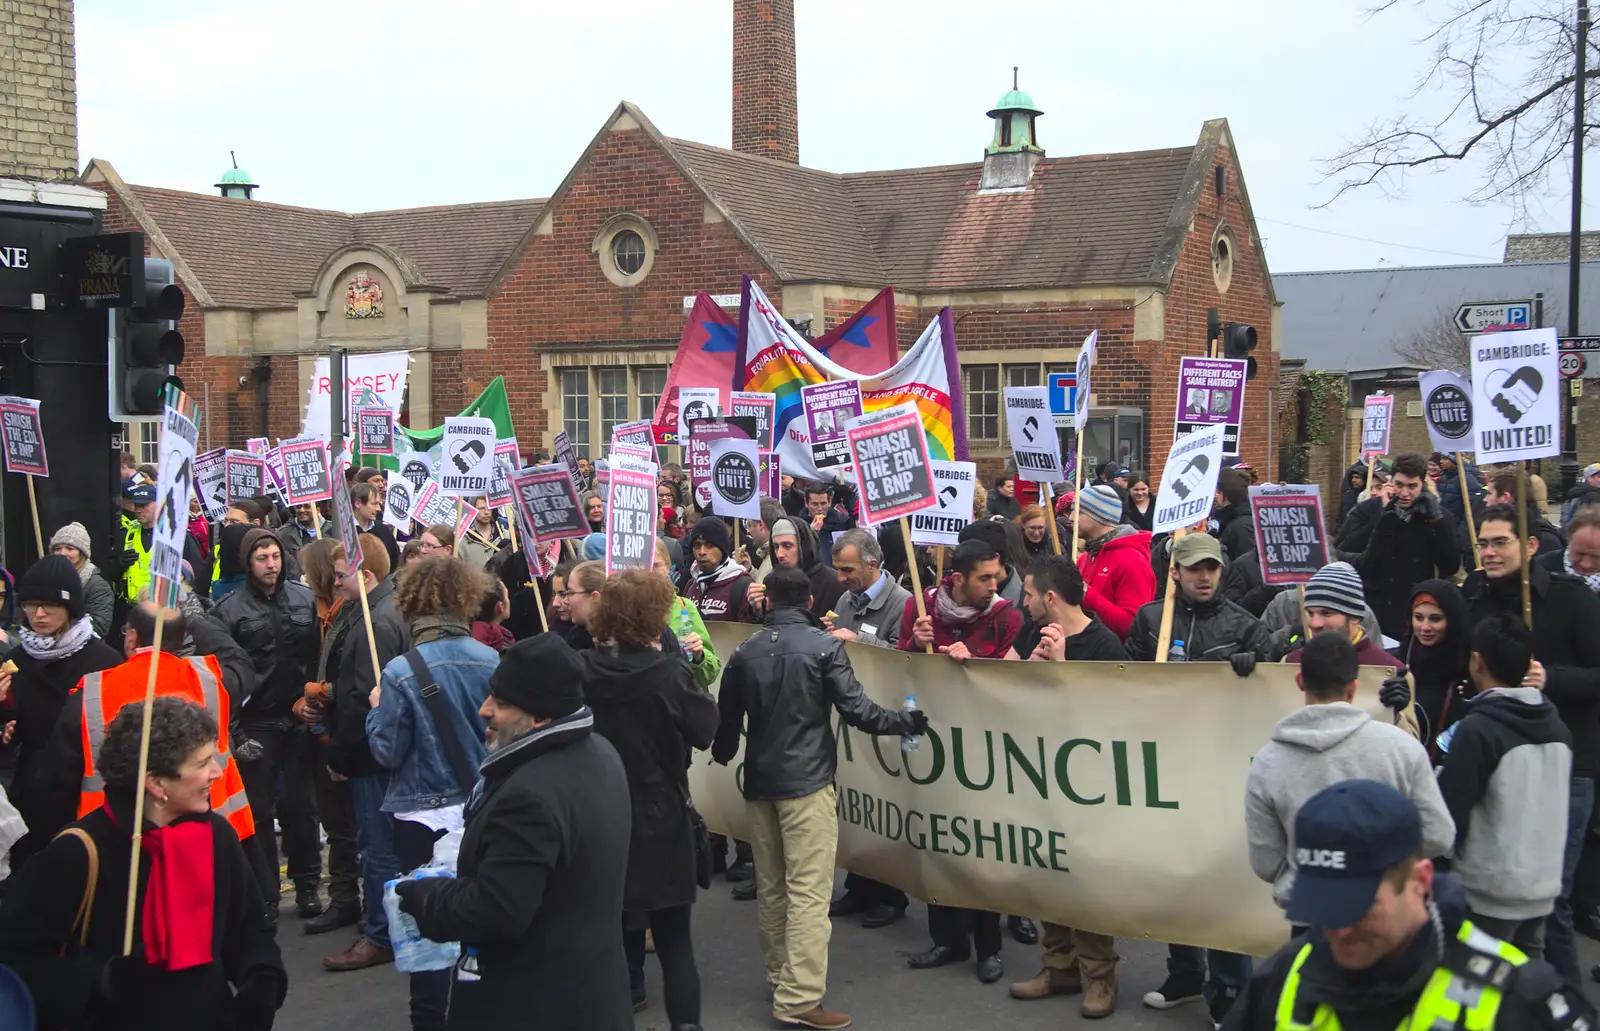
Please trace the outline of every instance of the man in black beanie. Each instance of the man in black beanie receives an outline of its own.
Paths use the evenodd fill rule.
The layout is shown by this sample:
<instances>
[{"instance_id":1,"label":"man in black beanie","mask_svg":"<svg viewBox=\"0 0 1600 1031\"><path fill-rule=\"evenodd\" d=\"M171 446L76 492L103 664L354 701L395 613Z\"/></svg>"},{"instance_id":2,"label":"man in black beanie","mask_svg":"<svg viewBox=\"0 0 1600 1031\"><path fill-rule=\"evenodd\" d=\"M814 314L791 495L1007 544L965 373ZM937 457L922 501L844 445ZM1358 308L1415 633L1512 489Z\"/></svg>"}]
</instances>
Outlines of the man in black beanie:
<instances>
[{"instance_id":1,"label":"man in black beanie","mask_svg":"<svg viewBox=\"0 0 1600 1031\"><path fill-rule=\"evenodd\" d=\"M580 658L560 637L544 634L516 643L502 655L479 713L488 723L482 777L469 798L456 877L402 881L397 887L402 909L414 916L423 935L435 941L459 941L466 947L454 973L448 1017L450 1029L510 1026L536 1012L543 1031L631 1031L633 1024L621 925L631 821L629 794L622 762L611 744L593 732L593 715L583 703Z\"/></svg>"},{"instance_id":2,"label":"man in black beanie","mask_svg":"<svg viewBox=\"0 0 1600 1031\"><path fill-rule=\"evenodd\" d=\"M694 561L679 577L678 592L695 604L704 620L738 622L745 620L746 600L752 581L745 569L732 558L733 551L728 527L718 516L708 516L696 521L684 545Z\"/></svg>"}]
</instances>

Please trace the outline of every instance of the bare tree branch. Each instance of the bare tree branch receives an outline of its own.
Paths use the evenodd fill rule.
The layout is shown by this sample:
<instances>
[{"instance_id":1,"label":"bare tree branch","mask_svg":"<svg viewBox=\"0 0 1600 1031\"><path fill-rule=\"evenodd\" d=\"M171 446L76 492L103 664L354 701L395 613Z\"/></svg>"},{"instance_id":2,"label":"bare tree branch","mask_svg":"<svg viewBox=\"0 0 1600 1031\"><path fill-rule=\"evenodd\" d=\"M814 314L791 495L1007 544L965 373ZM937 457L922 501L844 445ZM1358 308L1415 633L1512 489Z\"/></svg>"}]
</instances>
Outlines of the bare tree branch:
<instances>
[{"instance_id":1,"label":"bare tree branch","mask_svg":"<svg viewBox=\"0 0 1600 1031\"><path fill-rule=\"evenodd\" d=\"M1467 373L1470 363L1470 352L1467 335L1461 332L1454 322L1454 312L1441 309L1432 321L1396 346L1395 353L1404 362L1428 369L1439 369Z\"/></svg>"}]
</instances>

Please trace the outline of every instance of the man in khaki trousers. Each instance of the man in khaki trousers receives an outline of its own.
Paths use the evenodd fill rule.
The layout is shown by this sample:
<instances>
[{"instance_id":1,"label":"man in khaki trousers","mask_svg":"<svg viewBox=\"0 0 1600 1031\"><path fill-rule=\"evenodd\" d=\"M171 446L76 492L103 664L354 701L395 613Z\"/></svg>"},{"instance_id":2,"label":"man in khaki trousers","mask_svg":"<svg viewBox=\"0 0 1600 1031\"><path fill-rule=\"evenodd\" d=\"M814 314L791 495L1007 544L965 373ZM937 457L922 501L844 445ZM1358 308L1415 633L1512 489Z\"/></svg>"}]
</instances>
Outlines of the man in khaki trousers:
<instances>
[{"instance_id":1,"label":"man in khaki trousers","mask_svg":"<svg viewBox=\"0 0 1600 1031\"><path fill-rule=\"evenodd\" d=\"M836 708L847 725L872 735L920 734L928 725L921 711L886 710L867 698L853 672L842 641L826 633L810 610L812 588L804 571L777 566L762 583L770 608L763 627L734 651L724 670L719 698L721 722L711 753L723 765L739 756L741 726L746 725L743 784L755 861L759 932L775 1017L784 1026L829 1029L848 1027L852 1018L823 1007L831 926L829 916L838 837L834 782L837 760L829 710Z\"/></svg>"}]
</instances>

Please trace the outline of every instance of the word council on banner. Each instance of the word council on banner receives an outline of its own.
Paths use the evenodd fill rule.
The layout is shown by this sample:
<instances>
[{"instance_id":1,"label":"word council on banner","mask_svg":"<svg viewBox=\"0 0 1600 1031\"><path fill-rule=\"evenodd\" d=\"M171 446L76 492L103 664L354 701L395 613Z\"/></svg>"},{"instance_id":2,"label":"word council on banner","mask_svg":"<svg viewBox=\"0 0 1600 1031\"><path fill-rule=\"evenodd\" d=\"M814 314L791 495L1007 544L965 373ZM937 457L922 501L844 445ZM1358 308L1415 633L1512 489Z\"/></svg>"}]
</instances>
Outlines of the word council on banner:
<instances>
[{"instance_id":1,"label":"word council on banner","mask_svg":"<svg viewBox=\"0 0 1600 1031\"><path fill-rule=\"evenodd\" d=\"M974 490L977 480L976 464L972 462L931 460L930 466L938 504L911 515L912 540L916 544L958 546L960 531L974 520Z\"/></svg>"},{"instance_id":2,"label":"word council on banner","mask_svg":"<svg viewBox=\"0 0 1600 1031\"><path fill-rule=\"evenodd\" d=\"M1264 582L1269 585L1306 583L1328 560L1319 486L1313 485L1258 485L1249 487L1249 497L1256 543Z\"/></svg>"},{"instance_id":3,"label":"word council on banner","mask_svg":"<svg viewBox=\"0 0 1600 1031\"><path fill-rule=\"evenodd\" d=\"M649 568L654 562L654 536L657 519L656 490L657 467L655 463L619 454L611 460L608 504L606 518L606 571L608 576L617 571L636 568Z\"/></svg>"},{"instance_id":4,"label":"word council on banner","mask_svg":"<svg viewBox=\"0 0 1600 1031\"><path fill-rule=\"evenodd\" d=\"M440 492L453 497L472 498L487 494L494 475L497 432L492 420L480 417L446 417L441 442L443 450L438 480Z\"/></svg>"},{"instance_id":5,"label":"word council on banner","mask_svg":"<svg viewBox=\"0 0 1600 1031\"><path fill-rule=\"evenodd\" d=\"M866 414L852 421L848 427L848 439L859 492L862 521L868 525L878 525L937 505L931 474L926 438L917 407L908 403Z\"/></svg>"},{"instance_id":6,"label":"word council on banner","mask_svg":"<svg viewBox=\"0 0 1600 1031\"><path fill-rule=\"evenodd\" d=\"M1419 373L1419 387L1423 399L1424 415L1432 446L1440 452L1472 451L1471 438L1473 419L1472 388L1470 381L1458 373L1442 370Z\"/></svg>"},{"instance_id":7,"label":"word council on banner","mask_svg":"<svg viewBox=\"0 0 1600 1031\"><path fill-rule=\"evenodd\" d=\"M1157 496L1152 531L1159 534L1190 526L1208 516L1213 506L1218 477L1221 469L1224 427L1218 423L1175 440L1169 451Z\"/></svg>"},{"instance_id":8,"label":"word council on banner","mask_svg":"<svg viewBox=\"0 0 1600 1031\"><path fill-rule=\"evenodd\" d=\"M1374 394L1365 398L1363 410L1362 453L1369 455L1383 455L1389 453L1395 399L1394 395Z\"/></svg>"},{"instance_id":9,"label":"word council on banner","mask_svg":"<svg viewBox=\"0 0 1600 1031\"><path fill-rule=\"evenodd\" d=\"M863 401L860 382L856 380L840 380L808 385L801 388L802 403L806 416L814 463L819 470L841 468L848 465L850 460L846 428L850 421L863 415Z\"/></svg>"},{"instance_id":10,"label":"word council on banner","mask_svg":"<svg viewBox=\"0 0 1600 1031\"><path fill-rule=\"evenodd\" d=\"M714 511L723 518L760 519L762 495L759 482L760 456L756 441L726 438L712 441L709 448Z\"/></svg>"},{"instance_id":11,"label":"word council on banner","mask_svg":"<svg viewBox=\"0 0 1600 1031\"><path fill-rule=\"evenodd\" d=\"M537 542L587 536L590 530L568 470L564 464L556 463L531 467L513 472L510 478L515 503L534 533Z\"/></svg>"},{"instance_id":12,"label":"word council on banner","mask_svg":"<svg viewBox=\"0 0 1600 1031\"><path fill-rule=\"evenodd\" d=\"M1026 481L1056 483L1065 479L1058 438L1049 405L1048 388L1043 386L1030 387L1006 387L1004 398L1008 428L1018 477Z\"/></svg>"},{"instance_id":13,"label":"word council on banner","mask_svg":"<svg viewBox=\"0 0 1600 1031\"><path fill-rule=\"evenodd\" d=\"M11 396L0 397L0 435L3 435L5 470L40 477L49 477L48 462L40 419L40 400Z\"/></svg>"},{"instance_id":14,"label":"word council on banner","mask_svg":"<svg viewBox=\"0 0 1600 1031\"><path fill-rule=\"evenodd\" d=\"M1554 328L1494 333L1475 337L1470 340L1475 451L1481 464L1559 456L1560 452L1559 356L1557 334Z\"/></svg>"},{"instance_id":15,"label":"word council on banner","mask_svg":"<svg viewBox=\"0 0 1600 1031\"><path fill-rule=\"evenodd\" d=\"M1224 424L1224 456L1234 456L1240 453L1240 438L1242 415L1249 363L1242 359L1225 359L1189 356L1180 359L1179 382L1174 438L1184 436L1206 426Z\"/></svg>"}]
</instances>

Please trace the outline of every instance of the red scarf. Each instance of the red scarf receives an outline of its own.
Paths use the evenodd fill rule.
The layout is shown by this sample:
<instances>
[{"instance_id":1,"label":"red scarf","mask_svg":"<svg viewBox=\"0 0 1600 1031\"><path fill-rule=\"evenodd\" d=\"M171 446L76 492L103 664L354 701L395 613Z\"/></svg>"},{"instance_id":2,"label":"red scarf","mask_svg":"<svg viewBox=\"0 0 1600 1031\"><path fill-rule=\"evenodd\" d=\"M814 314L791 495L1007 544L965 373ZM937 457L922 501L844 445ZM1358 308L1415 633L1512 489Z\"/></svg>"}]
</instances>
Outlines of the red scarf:
<instances>
[{"instance_id":1,"label":"red scarf","mask_svg":"<svg viewBox=\"0 0 1600 1031\"><path fill-rule=\"evenodd\" d=\"M142 936L147 964L173 972L212 963L215 896L214 833L210 820L187 820L144 831L141 847L152 857L142 916Z\"/></svg>"}]
</instances>

